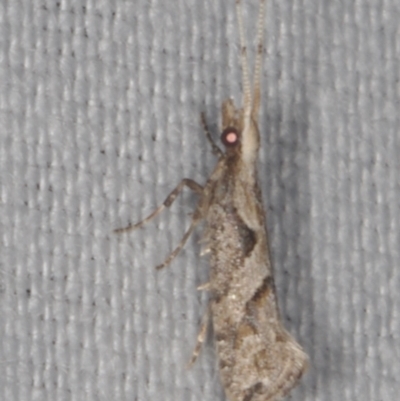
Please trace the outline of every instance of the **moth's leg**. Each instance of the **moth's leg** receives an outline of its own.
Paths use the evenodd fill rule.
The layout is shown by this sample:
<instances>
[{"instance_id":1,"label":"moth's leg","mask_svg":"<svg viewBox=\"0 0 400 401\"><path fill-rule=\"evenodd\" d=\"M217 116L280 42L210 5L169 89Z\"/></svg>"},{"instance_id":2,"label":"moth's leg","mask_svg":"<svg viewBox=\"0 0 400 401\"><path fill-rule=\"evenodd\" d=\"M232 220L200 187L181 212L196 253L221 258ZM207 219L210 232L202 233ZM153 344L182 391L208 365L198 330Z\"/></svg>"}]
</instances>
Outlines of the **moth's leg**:
<instances>
[{"instance_id":1,"label":"moth's leg","mask_svg":"<svg viewBox=\"0 0 400 401\"><path fill-rule=\"evenodd\" d=\"M202 215L200 214L199 210L196 210L193 215L191 223L188 229L182 238L180 242L174 251L172 251L163 263L155 267L159 270L163 268L170 264L171 262L178 254L182 249L193 231L197 225L202 219Z\"/></svg>"},{"instance_id":2,"label":"moth's leg","mask_svg":"<svg viewBox=\"0 0 400 401\"><path fill-rule=\"evenodd\" d=\"M207 138L211 145L213 153L217 156L220 157L224 154L223 153L216 143L214 141L212 137L207 123L206 118L204 113L201 113L201 122Z\"/></svg>"},{"instance_id":3,"label":"moth's leg","mask_svg":"<svg viewBox=\"0 0 400 401\"><path fill-rule=\"evenodd\" d=\"M205 282L207 283L202 284L199 286L197 288L198 291L209 291L211 287L211 286L210 282Z\"/></svg>"},{"instance_id":4,"label":"moth's leg","mask_svg":"<svg viewBox=\"0 0 400 401\"><path fill-rule=\"evenodd\" d=\"M207 309L202 318L202 321L197 339L197 341L196 345L192 354L192 356L187 366L189 368L191 368L197 359L198 356L201 350L201 348L206 338L208 326L211 314L211 310L210 303Z\"/></svg>"},{"instance_id":5,"label":"moth's leg","mask_svg":"<svg viewBox=\"0 0 400 401\"><path fill-rule=\"evenodd\" d=\"M136 229L140 228L159 214L165 209L171 206L174 201L179 194L182 190L185 185L198 194L201 194L203 190L203 187L194 181L190 179L184 178L179 184L168 196L162 204L147 217L141 221L135 224L122 228L114 230L114 232L119 233L125 232Z\"/></svg>"}]
</instances>

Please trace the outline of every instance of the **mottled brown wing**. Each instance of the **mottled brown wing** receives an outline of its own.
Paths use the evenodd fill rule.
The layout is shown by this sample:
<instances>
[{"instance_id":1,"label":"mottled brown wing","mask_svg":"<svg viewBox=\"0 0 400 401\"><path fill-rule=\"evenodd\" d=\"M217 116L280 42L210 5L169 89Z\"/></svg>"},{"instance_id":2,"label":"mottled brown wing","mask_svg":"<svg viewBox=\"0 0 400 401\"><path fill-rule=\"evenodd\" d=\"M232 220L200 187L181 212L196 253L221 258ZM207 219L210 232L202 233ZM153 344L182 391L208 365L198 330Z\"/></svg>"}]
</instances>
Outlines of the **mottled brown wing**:
<instances>
[{"instance_id":1,"label":"mottled brown wing","mask_svg":"<svg viewBox=\"0 0 400 401\"><path fill-rule=\"evenodd\" d=\"M278 400L288 393L296 384L308 366L308 358L300 346L283 327L278 318L272 279L266 278L252 299L247 302L240 323L227 334L224 328L214 324L216 346L218 351L221 378L227 395L230 401L273 401ZM214 312L218 315L224 312L215 305Z\"/></svg>"}]
</instances>

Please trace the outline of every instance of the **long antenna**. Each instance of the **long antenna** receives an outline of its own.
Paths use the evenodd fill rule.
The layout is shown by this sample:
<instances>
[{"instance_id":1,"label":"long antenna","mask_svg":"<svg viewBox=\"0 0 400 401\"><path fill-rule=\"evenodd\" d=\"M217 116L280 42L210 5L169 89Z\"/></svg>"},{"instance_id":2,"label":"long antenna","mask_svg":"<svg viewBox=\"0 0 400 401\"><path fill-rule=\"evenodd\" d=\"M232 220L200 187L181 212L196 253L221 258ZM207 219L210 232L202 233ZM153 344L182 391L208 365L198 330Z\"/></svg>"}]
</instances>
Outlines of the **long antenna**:
<instances>
[{"instance_id":1,"label":"long antenna","mask_svg":"<svg viewBox=\"0 0 400 401\"><path fill-rule=\"evenodd\" d=\"M253 119L257 119L259 109L261 100L261 87L262 65L264 42L264 32L265 10L265 0L260 0L259 13L257 27L257 52L254 66L253 87L253 96L252 115Z\"/></svg>"},{"instance_id":2,"label":"long antenna","mask_svg":"<svg viewBox=\"0 0 400 401\"><path fill-rule=\"evenodd\" d=\"M247 51L245 43L244 27L243 20L242 11L241 0L236 0L236 8L238 25L240 41L240 48L241 52L240 56L242 71L243 98L243 107L245 115L250 116L251 108L251 86L249 76L249 71L247 55Z\"/></svg>"}]
</instances>

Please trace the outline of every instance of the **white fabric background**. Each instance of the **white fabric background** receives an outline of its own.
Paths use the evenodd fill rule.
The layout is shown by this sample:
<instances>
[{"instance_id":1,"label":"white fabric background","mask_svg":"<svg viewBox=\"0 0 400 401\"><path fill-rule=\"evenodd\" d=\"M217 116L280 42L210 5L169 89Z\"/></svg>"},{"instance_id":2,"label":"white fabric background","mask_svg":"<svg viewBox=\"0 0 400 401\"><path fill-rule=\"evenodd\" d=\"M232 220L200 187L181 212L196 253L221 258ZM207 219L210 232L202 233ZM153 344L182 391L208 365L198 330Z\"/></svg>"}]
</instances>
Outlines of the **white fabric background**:
<instances>
[{"instance_id":1,"label":"white fabric background","mask_svg":"<svg viewBox=\"0 0 400 401\"><path fill-rule=\"evenodd\" d=\"M186 190L173 207L142 230L119 236L112 230L147 216L184 176L204 183L215 163L198 118L204 110L217 136L220 104L229 95L240 101L241 89L234 0L136 0L132 1L80 0L4 0L0 2L0 175L0 400L66 400L193 401L224 400L210 338L194 368L186 370L208 297L195 289L207 279L207 259L199 257L201 230L197 232L169 268L158 273L154 268L180 240L197 199ZM309 353L312 366L292 395L292 400L394 400L398 397L400 369L400 246L400 103L400 4L398 0L268 0L261 128L260 171L280 305L285 325ZM244 5L249 41L252 37L258 2L253 0Z\"/></svg>"}]
</instances>

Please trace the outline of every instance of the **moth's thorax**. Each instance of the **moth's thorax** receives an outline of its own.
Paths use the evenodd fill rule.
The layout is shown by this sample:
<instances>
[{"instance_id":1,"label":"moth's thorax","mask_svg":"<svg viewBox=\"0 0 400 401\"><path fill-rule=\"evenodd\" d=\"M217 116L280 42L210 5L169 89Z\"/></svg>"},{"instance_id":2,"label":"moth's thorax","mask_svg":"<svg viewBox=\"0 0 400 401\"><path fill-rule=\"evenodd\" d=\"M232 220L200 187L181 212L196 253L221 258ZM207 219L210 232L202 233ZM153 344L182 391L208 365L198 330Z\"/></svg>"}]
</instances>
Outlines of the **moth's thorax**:
<instances>
[{"instance_id":1,"label":"moth's thorax","mask_svg":"<svg viewBox=\"0 0 400 401\"><path fill-rule=\"evenodd\" d=\"M257 176L255 164L252 169L247 168L239 152L226 154L219 162L217 167L210 179L210 183L216 183L210 188L209 203L205 217L207 221L207 226L205 236L210 252L211 275L210 279L211 287L217 295L229 288L238 287L237 295L241 298L250 297L269 267L265 266L265 261L269 261L264 215L260 190L257 183ZM254 279L249 288L243 285L246 280L249 283Z\"/></svg>"}]
</instances>

